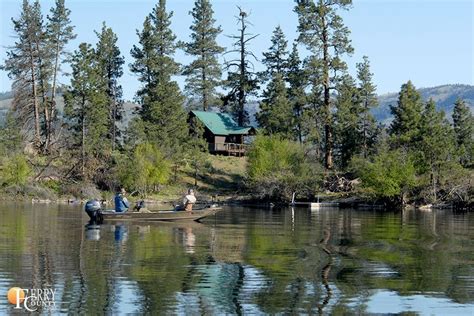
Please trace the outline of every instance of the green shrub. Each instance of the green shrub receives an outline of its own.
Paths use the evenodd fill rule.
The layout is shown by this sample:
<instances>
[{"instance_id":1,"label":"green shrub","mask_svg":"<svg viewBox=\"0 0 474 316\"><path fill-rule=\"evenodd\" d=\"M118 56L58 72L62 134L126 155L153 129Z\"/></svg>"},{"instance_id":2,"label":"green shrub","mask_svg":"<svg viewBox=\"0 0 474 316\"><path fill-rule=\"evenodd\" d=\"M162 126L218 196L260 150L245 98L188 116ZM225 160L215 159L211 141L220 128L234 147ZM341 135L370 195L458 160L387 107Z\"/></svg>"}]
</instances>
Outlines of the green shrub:
<instances>
[{"instance_id":1,"label":"green shrub","mask_svg":"<svg viewBox=\"0 0 474 316\"><path fill-rule=\"evenodd\" d=\"M58 193L61 191L61 187L63 184L58 180L53 179L49 179L41 182L42 185L51 190L57 193Z\"/></svg>"},{"instance_id":2,"label":"green shrub","mask_svg":"<svg viewBox=\"0 0 474 316\"><path fill-rule=\"evenodd\" d=\"M159 185L165 184L169 181L171 174L171 162L167 160L157 146L149 143L138 144L134 151L132 157L127 157L123 156L118 159L115 172L122 185L133 191L138 191L146 195L149 192L154 192L158 190Z\"/></svg>"},{"instance_id":3,"label":"green shrub","mask_svg":"<svg viewBox=\"0 0 474 316\"><path fill-rule=\"evenodd\" d=\"M310 161L301 144L283 139L277 136L262 136L257 136L250 149L248 155L248 163L247 167L248 183L252 191L266 198L288 200L290 199L293 192L297 192L300 196L305 195L312 194L317 184L321 177L320 166L315 163Z\"/></svg>"},{"instance_id":4,"label":"green shrub","mask_svg":"<svg viewBox=\"0 0 474 316\"><path fill-rule=\"evenodd\" d=\"M416 172L414 160L410 155L406 154L400 150L383 150L373 157L370 162L358 156L352 160L352 169L361 178L362 184L363 192L372 197L379 199L385 199L393 201L403 202L406 194L410 192L416 185Z\"/></svg>"},{"instance_id":5,"label":"green shrub","mask_svg":"<svg viewBox=\"0 0 474 316\"><path fill-rule=\"evenodd\" d=\"M20 154L17 154L13 156L4 159L2 168L0 170L0 183L5 186L21 186L27 183L28 178L31 173L31 169L24 155Z\"/></svg>"}]
</instances>

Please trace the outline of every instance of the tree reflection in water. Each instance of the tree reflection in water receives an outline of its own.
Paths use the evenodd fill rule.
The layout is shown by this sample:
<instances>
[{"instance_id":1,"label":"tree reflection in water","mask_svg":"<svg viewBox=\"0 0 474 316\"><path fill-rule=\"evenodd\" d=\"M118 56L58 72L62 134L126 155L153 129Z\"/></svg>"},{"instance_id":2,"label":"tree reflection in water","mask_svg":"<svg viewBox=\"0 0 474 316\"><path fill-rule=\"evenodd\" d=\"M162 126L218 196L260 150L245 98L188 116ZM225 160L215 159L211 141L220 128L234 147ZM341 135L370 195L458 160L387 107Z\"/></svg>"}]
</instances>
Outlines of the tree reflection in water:
<instances>
[{"instance_id":1,"label":"tree reflection in water","mask_svg":"<svg viewBox=\"0 0 474 316\"><path fill-rule=\"evenodd\" d=\"M331 269L333 260L332 256L333 256L332 252L328 248L328 242L331 236L330 228L326 228L324 231L324 238L320 242L321 247L324 252L328 255L329 260L327 264L322 268L321 275L322 283L326 291L326 294L321 304L317 305L319 315L323 315L324 306L328 305L332 295L331 289L329 285L329 276Z\"/></svg>"},{"instance_id":2,"label":"tree reflection in water","mask_svg":"<svg viewBox=\"0 0 474 316\"><path fill-rule=\"evenodd\" d=\"M102 225L99 230L84 228L87 218L79 208L62 206L36 207L21 205L0 208L0 286L44 287L51 285L58 290L58 311L63 313L108 314L143 313L240 314L364 314L374 312L413 312L428 313L442 304L446 311L468 311L474 309L474 257L474 213L455 214L449 211L421 212L417 211L387 212L324 209L314 212L304 209L255 209L235 207L222 212L206 224L152 224L120 223ZM405 305L384 306L380 303L387 296ZM0 300L0 310L11 307Z\"/></svg>"}]
</instances>

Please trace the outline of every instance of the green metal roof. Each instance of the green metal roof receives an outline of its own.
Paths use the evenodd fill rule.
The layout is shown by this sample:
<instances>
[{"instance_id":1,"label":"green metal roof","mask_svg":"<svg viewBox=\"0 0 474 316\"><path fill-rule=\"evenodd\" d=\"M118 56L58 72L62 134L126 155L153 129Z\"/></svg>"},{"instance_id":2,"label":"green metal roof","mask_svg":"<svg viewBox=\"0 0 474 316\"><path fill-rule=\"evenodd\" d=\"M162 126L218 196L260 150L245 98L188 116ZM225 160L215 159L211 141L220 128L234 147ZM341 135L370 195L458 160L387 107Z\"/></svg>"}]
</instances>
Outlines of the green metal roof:
<instances>
[{"instance_id":1,"label":"green metal roof","mask_svg":"<svg viewBox=\"0 0 474 316\"><path fill-rule=\"evenodd\" d=\"M239 134L248 134L253 127L243 127L239 126L229 114L193 110L192 112L212 133L216 135L223 135L223 136Z\"/></svg>"}]
</instances>

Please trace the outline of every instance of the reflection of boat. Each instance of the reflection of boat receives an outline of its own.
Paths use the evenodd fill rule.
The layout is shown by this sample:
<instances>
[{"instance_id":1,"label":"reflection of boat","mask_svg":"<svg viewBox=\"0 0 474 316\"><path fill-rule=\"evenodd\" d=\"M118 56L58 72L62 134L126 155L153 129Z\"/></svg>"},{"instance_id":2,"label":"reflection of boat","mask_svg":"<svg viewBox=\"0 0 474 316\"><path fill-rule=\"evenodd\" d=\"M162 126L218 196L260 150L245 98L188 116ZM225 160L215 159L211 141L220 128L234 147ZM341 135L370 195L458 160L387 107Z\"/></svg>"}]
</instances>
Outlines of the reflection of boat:
<instances>
[{"instance_id":1,"label":"reflection of boat","mask_svg":"<svg viewBox=\"0 0 474 316\"><path fill-rule=\"evenodd\" d=\"M148 221L198 221L206 217L211 216L215 214L222 209L218 207L209 207L199 210L193 210L192 212L180 211L160 211L138 212L125 212L121 213L107 210L101 211L104 220L125 220Z\"/></svg>"},{"instance_id":2,"label":"reflection of boat","mask_svg":"<svg viewBox=\"0 0 474 316\"><path fill-rule=\"evenodd\" d=\"M209 225L204 225L203 223L196 221L187 221L189 220L183 221L171 221L155 220L149 221L151 220L143 220L133 219L133 227L153 227L175 229L183 229L187 228L200 229L207 229Z\"/></svg>"}]
</instances>

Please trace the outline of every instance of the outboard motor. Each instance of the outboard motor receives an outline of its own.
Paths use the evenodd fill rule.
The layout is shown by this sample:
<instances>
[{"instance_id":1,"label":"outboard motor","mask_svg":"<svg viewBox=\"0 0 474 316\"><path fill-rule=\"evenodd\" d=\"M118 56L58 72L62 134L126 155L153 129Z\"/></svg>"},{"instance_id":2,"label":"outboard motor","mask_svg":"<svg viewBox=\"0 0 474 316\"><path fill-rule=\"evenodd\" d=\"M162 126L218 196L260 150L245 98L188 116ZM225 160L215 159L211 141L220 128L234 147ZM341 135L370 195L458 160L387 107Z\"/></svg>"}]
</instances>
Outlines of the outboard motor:
<instances>
[{"instance_id":1,"label":"outboard motor","mask_svg":"<svg viewBox=\"0 0 474 316\"><path fill-rule=\"evenodd\" d=\"M95 200L89 200L85 205L85 211L88 215L90 218L90 224L101 224L103 221L103 217L101 211L101 206L100 202L94 199Z\"/></svg>"},{"instance_id":2,"label":"outboard motor","mask_svg":"<svg viewBox=\"0 0 474 316\"><path fill-rule=\"evenodd\" d=\"M145 201L143 200L139 201L137 201L135 206L134 209L137 212L141 212L139 211L143 208L145 208Z\"/></svg>"}]
</instances>

